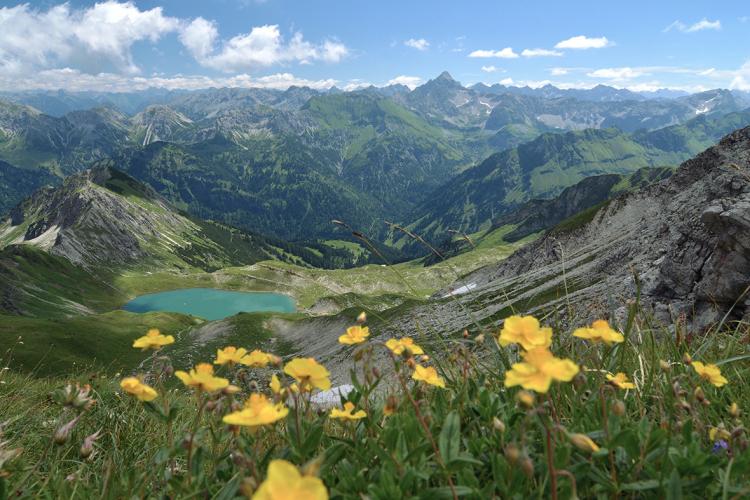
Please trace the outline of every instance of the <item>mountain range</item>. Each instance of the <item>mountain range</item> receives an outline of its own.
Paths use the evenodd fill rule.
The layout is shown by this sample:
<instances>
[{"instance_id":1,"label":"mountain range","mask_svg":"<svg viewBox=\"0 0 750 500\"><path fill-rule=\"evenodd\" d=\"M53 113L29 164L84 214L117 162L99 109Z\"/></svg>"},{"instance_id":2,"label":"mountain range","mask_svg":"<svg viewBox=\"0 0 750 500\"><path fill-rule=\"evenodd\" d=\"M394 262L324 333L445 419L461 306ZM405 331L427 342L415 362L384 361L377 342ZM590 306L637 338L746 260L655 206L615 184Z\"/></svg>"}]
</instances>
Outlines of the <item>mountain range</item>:
<instances>
[{"instance_id":1,"label":"mountain range","mask_svg":"<svg viewBox=\"0 0 750 500\"><path fill-rule=\"evenodd\" d=\"M561 90L548 86L537 89L478 85L466 88L445 72L412 91L403 86L372 87L349 92L291 87L284 91L264 89L211 89L200 91L148 91L125 94L87 93L6 93L0 105L0 180L0 212L6 212L43 184L59 184L63 178L104 161L153 187L169 204L198 218L214 220L247 230L293 241L326 241L340 238L343 232L331 220L341 220L376 239L387 240L407 256L419 250L389 232L384 220L399 222L434 240L444 239L447 228L470 232L490 225L493 219L531 199L552 197L589 175L630 173L642 167L675 165L711 144L728 131L748 123L748 114L741 112L750 102L744 93L719 90L670 98L657 98L603 86L587 90ZM50 115L26 104L36 104Z\"/></svg>"}]
</instances>

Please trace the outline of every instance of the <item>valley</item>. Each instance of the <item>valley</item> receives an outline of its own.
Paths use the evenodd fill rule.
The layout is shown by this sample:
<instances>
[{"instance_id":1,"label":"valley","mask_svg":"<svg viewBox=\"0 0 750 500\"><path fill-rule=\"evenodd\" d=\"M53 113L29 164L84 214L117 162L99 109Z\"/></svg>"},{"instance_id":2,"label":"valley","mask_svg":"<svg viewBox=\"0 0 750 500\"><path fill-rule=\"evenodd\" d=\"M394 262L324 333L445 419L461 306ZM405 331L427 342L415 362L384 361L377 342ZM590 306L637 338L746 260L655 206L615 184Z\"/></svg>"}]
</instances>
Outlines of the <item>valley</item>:
<instances>
[{"instance_id":1,"label":"valley","mask_svg":"<svg viewBox=\"0 0 750 500\"><path fill-rule=\"evenodd\" d=\"M5 108L6 141L0 151L10 183L2 184L8 202L49 184L13 208L0 227L0 294L4 318L0 348L11 349L25 370L53 360L60 372L93 363L91 368L124 367L122 357L68 349L45 352L19 338L45 322L49 345L65 344L73 327L114 338L152 319L188 338L212 337L213 345L242 334L246 326L264 338L284 341L291 352L308 352L316 343L299 337L301 331L336 328L366 309L385 331L413 332L410 317L432 316L429 323L454 332L486 320L496 324L500 310L558 307L561 299L579 295L592 284L555 271L542 281L523 272L500 289L489 279L511 254L524 255L536 240L576 231L611 201L669 178L677 165L750 121L749 111L739 111L743 96L725 92L706 94L713 104L692 119L688 110L700 107L700 95L660 102L656 108L639 96L600 88L576 94L550 95L551 89L523 94L507 89L465 88L445 73L414 91L399 87L348 92L225 90L161 95L169 104L149 104L131 117L109 108L45 115L17 103ZM205 289L283 294L294 301L297 313L251 313L214 321L168 310L141 315L119 309L137 296L186 289ZM669 121L636 130L603 119L579 124L574 115L554 130L539 122L518 137L518 145L492 154L500 109L511 109L508 124L517 128L530 122L519 102L532 101L538 106L592 105L597 113L619 113L623 105L636 114L671 106ZM92 153L91 141L100 145L86 170L77 172L79 146ZM49 142L44 127L53 127L76 139ZM325 340L315 356L334 359L337 348ZM50 162L35 162L43 149ZM187 342L202 353L201 341ZM11 132L23 122L23 133ZM335 371L345 379L345 366Z\"/></svg>"}]
</instances>

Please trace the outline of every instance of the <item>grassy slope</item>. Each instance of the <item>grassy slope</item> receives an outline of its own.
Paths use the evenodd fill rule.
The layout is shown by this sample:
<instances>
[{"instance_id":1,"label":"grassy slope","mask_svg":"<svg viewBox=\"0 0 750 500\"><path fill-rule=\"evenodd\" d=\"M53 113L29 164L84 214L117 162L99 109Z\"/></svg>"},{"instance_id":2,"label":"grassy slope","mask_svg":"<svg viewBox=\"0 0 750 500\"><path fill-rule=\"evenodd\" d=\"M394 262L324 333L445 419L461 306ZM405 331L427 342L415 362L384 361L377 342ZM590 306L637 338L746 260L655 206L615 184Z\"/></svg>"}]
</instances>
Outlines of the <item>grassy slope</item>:
<instances>
[{"instance_id":1,"label":"grassy slope","mask_svg":"<svg viewBox=\"0 0 750 500\"><path fill-rule=\"evenodd\" d=\"M475 250L427 267L416 261L387 266L370 265L348 270L327 270L307 268L277 261L266 261L252 266L221 269L211 273L193 269L154 272L150 270L131 270L110 278L112 287L62 260L29 247L21 247L24 273L16 275L17 283L34 282L49 287L49 298L58 301L50 303L38 300L39 292L21 302L24 311L37 317L4 316L0 324L0 352L12 348L17 352L15 365L27 371L43 361L42 373L62 373L74 366L93 365L115 371L132 365L133 357L128 355L130 342L153 325L173 334L201 323L194 318L177 314L141 315L119 311L109 312L136 295L179 288L208 287L234 290L271 291L292 295L301 309L309 308L323 299L321 312L334 313L344 308L388 309L408 301L421 301L463 275L479 267L503 259L522 243L506 245L499 230L483 237L476 237L477 246ZM203 324L186 334L199 336L178 354L182 360L200 353L211 352L224 343L236 342L250 347L263 346L272 336L263 326L268 314L243 314L209 326L223 333L211 342L201 342ZM79 310L60 308L63 297L89 306L96 314L81 316ZM53 267L47 262L37 263L31 258L49 260L57 264L58 274L50 275L41 270ZM25 344L17 345L19 335L24 337Z\"/></svg>"},{"instance_id":2,"label":"grassy slope","mask_svg":"<svg viewBox=\"0 0 750 500\"><path fill-rule=\"evenodd\" d=\"M571 331L545 320L554 329L553 348L556 356L570 358L586 370L572 383L554 383L548 395L537 397L528 408L518 402L518 388L504 388L507 364L518 359L514 348L499 348L488 334L483 342L469 338L446 339L447 346L428 348L431 362L445 379L445 390L409 382L410 369L403 367L406 389L390 389L396 413L385 419L382 397L355 392L350 398L356 406L367 410L367 417L357 422L336 422L306 407L297 418L293 411L274 425L234 434L220 422L232 399L216 396L210 399L221 401L196 420L196 396L179 386L155 400L159 408L166 402L177 411L170 428L140 403L118 391L119 378L82 371L58 378L34 378L11 371L0 371L0 415L9 449L23 447L22 455L5 466L10 474L2 480L21 496L121 498L137 492L146 497L232 497L239 493L240 478L250 478L244 487L261 483L270 459L283 458L299 466L314 461L319 475L333 497L397 498L401 496L451 498L448 479L465 498L549 498L551 479L546 442L554 442L556 467L559 498L744 498L750 491L750 460L746 435L750 394L744 388L750 374L742 325L687 339L678 323L676 342L670 330L652 324L644 311L636 312L635 321L623 328L626 341L612 348L596 346L571 338ZM96 403L72 432L70 442L53 447L50 436L73 415L48 396L71 379L91 384ZM681 361L687 352L700 361L718 363L729 384L718 389L700 378L691 367ZM199 425L197 464L188 480L185 448L180 444L193 422ZM259 391L266 392L267 370L250 369L247 377L221 369L244 389L239 399L247 398L248 378L262 380ZM84 437L98 430L102 431L91 460L76 459ZM627 391L611 387L604 376L608 372L624 372L638 387ZM584 434L602 449L592 452L575 448L571 434ZM732 433L724 450L708 432L717 425ZM170 459L179 464L171 481L163 481ZM392 373L386 373L382 385L398 386ZM421 422L410 401L420 401ZM737 403L740 415L729 414L730 403ZM450 464L447 473L440 465L440 457ZM521 459L513 458L512 449L517 449ZM434 452L427 433L437 444ZM366 394L372 386L358 387ZM177 438L170 444L171 430Z\"/></svg>"}]
</instances>

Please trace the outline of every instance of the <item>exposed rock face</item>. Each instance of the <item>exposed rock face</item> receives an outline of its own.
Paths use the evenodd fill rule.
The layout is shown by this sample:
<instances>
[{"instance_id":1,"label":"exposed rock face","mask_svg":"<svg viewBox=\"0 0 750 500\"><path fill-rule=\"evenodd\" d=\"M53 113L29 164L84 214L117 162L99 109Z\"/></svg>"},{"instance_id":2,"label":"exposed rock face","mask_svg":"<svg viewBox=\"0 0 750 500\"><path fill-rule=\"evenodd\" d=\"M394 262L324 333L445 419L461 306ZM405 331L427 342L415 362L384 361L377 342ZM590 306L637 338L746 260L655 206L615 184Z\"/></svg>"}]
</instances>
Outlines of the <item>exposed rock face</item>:
<instances>
[{"instance_id":1,"label":"exposed rock face","mask_svg":"<svg viewBox=\"0 0 750 500\"><path fill-rule=\"evenodd\" d=\"M16 234L14 238L4 243L22 243L35 245L54 255L59 255L78 265L91 266L98 264L117 265L136 261L147 256L145 243L150 240L167 239L168 235L163 232L164 228L179 231L186 228L188 221L175 213L156 193L117 171L107 168L97 168L68 178L60 188L44 188L12 210L10 220L0 227L6 235ZM129 191L125 197L115 191Z\"/></svg>"},{"instance_id":2,"label":"exposed rock face","mask_svg":"<svg viewBox=\"0 0 750 500\"><path fill-rule=\"evenodd\" d=\"M665 321L678 314L684 314L697 329L703 328L727 314L735 318L750 316L750 300L747 289L750 285L750 128L744 128L727 136L717 145L683 164L671 179L615 199L577 227L569 227L564 231L554 230L500 264L479 270L462 280L460 284L475 283L482 308L474 313L487 318L509 302L491 300L501 289L510 290L513 298L538 296L565 283L570 299L602 303L609 297L633 297L637 291L634 276L638 276L644 301Z\"/></svg>"}]
</instances>

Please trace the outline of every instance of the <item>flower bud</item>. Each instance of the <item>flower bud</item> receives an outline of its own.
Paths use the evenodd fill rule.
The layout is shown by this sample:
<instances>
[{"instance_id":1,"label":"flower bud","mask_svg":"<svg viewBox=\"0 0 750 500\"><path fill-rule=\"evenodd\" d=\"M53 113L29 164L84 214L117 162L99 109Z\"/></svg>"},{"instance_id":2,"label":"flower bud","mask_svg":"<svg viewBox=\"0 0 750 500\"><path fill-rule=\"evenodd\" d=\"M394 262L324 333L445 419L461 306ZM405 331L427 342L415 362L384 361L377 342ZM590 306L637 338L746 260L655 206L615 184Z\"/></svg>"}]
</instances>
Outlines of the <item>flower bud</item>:
<instances>
[{"instance_id":1,"label":"flower bud","mask_svg":"<svg viewBox=\"0 0 750 500\"><path fill-rule=\"evenodd\" d=\"M373 367L372 369L372 373L374 377L378 378L381 376L381 372L380 371L377 367Z\"/></svg>"},{"instance_id":2,"label":"flower bud","mask_svg":"<svg viewBox=\"0 0 750 500\"><path fill-rule=\"evenodd\" d=\"M595 452L599 450L599 448L594 441L587 436L583 434L576 433L570 435L570 440L573 445L580 450L587 453L591 453Z\"/></svg>"},{"instance_id":3,"label":"flower bud","mask_svg":"<svg viewBox=\"0 0 750 500\"><path fill-rule=\"evenodd\" d=\"M532 461L528 456L524 456L521 460L520 464L521 468L524 474L529 478L533 477L534 471L534 465Z\"/></svg>"},{"instance_id":4,"label":"flower bud","mask_svg":"<svg viewBox=\"0 0 750 500\"><path fill-rule=\"evenodd\" d=\"M101 430L99 430L94 433L86 437L79 451L79 453L82 459L87 459L93 456L94 452L94 444L96 440L100 437Z\"/></svg>"},{"instance_id":5,"label":"flower bud","mask_svg":"<svg viewBox=\"0 0 750 500\"><path fill-rule=\"evenodd\" d=\"M407 366L412 369L414 369L416 364L413 358L409 357L406 361Z\"/></svg>"},{"instance_id":6,"label":"flower bud","mask_svg":"<svg viewBox=\"0 0 750 500\"><path fill-rule=\"evenodd\" d=\"M251 498L257 488L257 484L256 480L252 477L245 477L242 481L240 486L240 490L243 495L247 498Z\"/></svg>"},{"instance_id":7,"label":"flower bud","mask_svg":"<svg viewBox=\"0 0 750 500\"><path fill-rule=\"evenodd\" d=\"M232 395L237 393L241 390L238 386L230 384L222 390L223 394L228 395Z\"/></svg>"},{"instance_id":8,"label":"flower bud","mask_svg":"<svg viewBox=\"0 0 750 500\"><path fill-rule=\"evenodd\" d=\"M660 368L663 372L667 372L671 370L671 366L669 362L662 360L660 360L659 363Z\"/></svg>"},{"instance_id":9,"label":"flower bud","mask_svg":"<svg viewBox=\"0 0 750 500\"><path fill-rule=\"evenodd\" d=\"M705 394L703 390L700 386L697 386L694 391L694 395L695 399L701 402L703 402L706 398L705 399Z\"/></svg>"},{"instance_id":10,"label":"flower bud","mask_svg":"<svg viewBox=\"0 0 750 500\"><path fill-rule=\"evenodd\" d=\"M483 333L478 335L474 338L476 344L481 345L484 343L485 339L485 335Z\"/></svg>"},{"instance_id":11,"label":"flower bud","mask_svg":"<svg viewBox=\"0 0 750 500\"><path fill-rule=\"evenodd\" d=\"M495 416L492 423L495 430L501 433L505 432L506 428L505 424L499 419Z\"/></svg>"},{"instance_id":12,"label":"flower bud","mask_svg":"<svg viewBox=\"0 0 750 500\"><path fill-rule=\"evenodd\" d=\"M682 359L684 364L689 365L693 364L692 363L692 358L690 354L686 353L685 352Z\"/></svg>"},{"instance_id":13,"label":"flower bud","mask_svg":"<svg viewBox=\"0 0 750 500\"><path fill-rule=\"evenodd\" d=\"M318 477L323 461L323 456L318 456L318 457L310 461L302 467L301 471L303 476L312 477Z\"/></svg>"},{"instance_id":14,"label":"flower bud","mask_svg":"<svg viewBox=\"0 0 750 500\"><path fill-rule=\"evenodd\" d=\"M515 464L518 460L520 456L520 451L518 447L513 443L509 443L504 450L504 454L507 460L511 464Z\"/></svg>"},{"instance_id":15,"label":"flower bud","mask_svg":"<svg viewBox=\"0 0 750 500\"><path fill-rule=\"evenodd\" d=\"M59 427L56 431L53 437L54 442L58 445L62 445L66 443L70 440L70 435L72 431L75 427L81 415L77 416L67 423Z\"/></svg>"},{"instance_id":16,"label":"flower bud","mask_svg":"<svg viewBox=\"0 0 750 500\"><path fill-rule=\"evenodd\" d=\"M367 316L365 312L363 310L357 317L356 321L361 324L366 322L367 320Z\"/></svg>"},{"instance_id":17,"label":"flower bud","mask_svg":"<svg viewBox=\"0 0 750 500\"><path fill-rule=\"evenodd\" d=\"M612 409L613 414L619 417L621 417L625 415L626 409L625 404L622 400L618 400L613 404Z\"/></svg>"},{"instance_id":18,"label":"flower bud","mask_svg":"<svg viewBox=\"0 0 750 500\"><path fill-rule=\"evenodd\" d=\"M736 402L733 402L729 407L728 411L729 411L730 416L734 418L739 418L741 411L739 407Z\"/></svg>"},{"instance_id":19,"label":"flower bud","mask_svg":"<svg viewBox=\"0 0 750 500\"><path fill-rule=\"evenodd\" d=\"M425 354L420 357L420 361L424 363L428 362L430 359L430 357L429 356Z\"/></svg>"}]
</instances>

